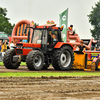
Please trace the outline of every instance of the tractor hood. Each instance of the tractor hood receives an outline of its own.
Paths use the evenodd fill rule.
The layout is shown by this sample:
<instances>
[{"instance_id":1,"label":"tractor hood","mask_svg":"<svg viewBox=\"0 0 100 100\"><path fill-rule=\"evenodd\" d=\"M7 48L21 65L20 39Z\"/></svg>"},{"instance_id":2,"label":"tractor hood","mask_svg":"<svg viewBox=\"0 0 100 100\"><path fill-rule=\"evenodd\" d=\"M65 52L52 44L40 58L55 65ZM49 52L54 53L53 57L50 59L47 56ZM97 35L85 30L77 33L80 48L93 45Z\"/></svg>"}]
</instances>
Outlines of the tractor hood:
<instances>
[{"instance_id":1,"label":"tractor hood","mask_svg":"<svg viewBox=\"0 0 100 100\"><path fill-rule=\"evenodd\" d=\"M26 47L37 48L41 48L41 44L28 43L20 43L22 42L18 43L17 42L16 47Z\"/></svg>"}]
</instances>

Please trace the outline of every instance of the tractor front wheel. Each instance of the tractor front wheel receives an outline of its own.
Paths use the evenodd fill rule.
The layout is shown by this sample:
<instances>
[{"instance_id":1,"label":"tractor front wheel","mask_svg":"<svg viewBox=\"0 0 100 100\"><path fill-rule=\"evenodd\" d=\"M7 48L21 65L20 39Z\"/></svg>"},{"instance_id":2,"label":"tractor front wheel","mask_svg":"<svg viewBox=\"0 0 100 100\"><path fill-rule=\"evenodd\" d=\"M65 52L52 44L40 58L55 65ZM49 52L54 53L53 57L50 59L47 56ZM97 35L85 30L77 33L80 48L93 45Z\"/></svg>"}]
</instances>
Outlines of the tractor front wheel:
<instances>
[{"instance_id":1,"label":"tractor front wheel","mask_svg":"<svg viewBox=\"0 0 100 100\"><path fill-rule=\"evenodd\" d=\"M43 68L44 60L44 56L42 52L38 50L36 50L29 52L29 53L26 58L26 63L29 70L41 70Z\"/></svg>"},{"instance_id":2,"label":"tractor front wheel","mask_svg":"<svg viewBox=\"0 0 100 100\"><path fill-rule=\"evenodd\" d=\"M16 69L20 66L20 62L13 62L13 56L16 55L16 54L14 49L10 49L6 51L4 55L3 60L4 66L8 69Z\"/></svg>"}]
</instances>

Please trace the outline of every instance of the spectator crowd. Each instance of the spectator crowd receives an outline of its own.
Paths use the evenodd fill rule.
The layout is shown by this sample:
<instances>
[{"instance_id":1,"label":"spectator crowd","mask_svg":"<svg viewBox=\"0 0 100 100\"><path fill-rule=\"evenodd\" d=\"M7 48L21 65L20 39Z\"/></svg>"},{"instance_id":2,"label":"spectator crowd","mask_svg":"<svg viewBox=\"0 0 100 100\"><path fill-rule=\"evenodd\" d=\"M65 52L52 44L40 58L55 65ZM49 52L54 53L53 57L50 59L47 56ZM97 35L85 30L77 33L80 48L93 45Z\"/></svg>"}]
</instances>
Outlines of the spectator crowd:
<instances>
[{"instance_id":1,"label":"spectator crowd","mask_svg":"<svg viewBox=\"0 0 100 100\"><path fill-rule=\"evenodd\" d=\"M3 43L1 39L0 41L0 52L4 52L8 49L13 49L13 46L16 46L16 42L15 44L12 40L11 43L6 40L5 39ZM86 48L83 44L83 40L81 40L81 42L79 46L75 45L73 47L74 52L75 51L79 51L83 52L87 49ZM96 51L100 51L100 47L96 48L97 47L93 47L95 48L90 50ZM23 39L22 41L19 42L27 43L27 40Z\"/></svg>"},{"instance_id":2,"label":"spectator crowd","mask_svg":"<svg viewBox=\"0 0 100 100\"><path fill-rule=\"evenodd\" d=\"M74 51L79 51L83 52L87 49L86 48L83 44L83 40L81 40L81 42L80 46L74 45L73 48ZM100 45L99 47L95 47L92 49L90 50L95 51L100 51Z\"/></svg>"},{"instance_id":3,"label":"spectator crowd","mask_svg":"<svg viewBox=\"0 0 100 100\"><path fill-rule=\"evenodd\" d=\"M12 40L10 44L7 40L3 40L5 41L3 43L1 39L0 41L0 52L4 52L8 49L13 49L13 45L14 47L15 45L13 42Z\"/></svg>"}]
</instances>

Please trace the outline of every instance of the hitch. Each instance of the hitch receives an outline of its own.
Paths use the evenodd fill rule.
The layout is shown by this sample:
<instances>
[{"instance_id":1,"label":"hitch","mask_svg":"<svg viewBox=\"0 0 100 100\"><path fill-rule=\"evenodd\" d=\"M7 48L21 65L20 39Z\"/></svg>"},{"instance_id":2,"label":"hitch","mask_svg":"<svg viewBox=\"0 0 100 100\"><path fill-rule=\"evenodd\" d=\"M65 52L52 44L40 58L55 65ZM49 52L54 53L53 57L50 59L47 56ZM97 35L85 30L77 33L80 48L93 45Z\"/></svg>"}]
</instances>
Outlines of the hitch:
<instances>
[{"instance_id":1,"label":"hitch","mask_svg":"<svg viewBox=\"0 0 100 100\"><path fill-rule=\"evenodd\" d=\"M13 62L21 62L21 55L16 55L14 56L13 57Z\"/></svg>"}]
</instances>

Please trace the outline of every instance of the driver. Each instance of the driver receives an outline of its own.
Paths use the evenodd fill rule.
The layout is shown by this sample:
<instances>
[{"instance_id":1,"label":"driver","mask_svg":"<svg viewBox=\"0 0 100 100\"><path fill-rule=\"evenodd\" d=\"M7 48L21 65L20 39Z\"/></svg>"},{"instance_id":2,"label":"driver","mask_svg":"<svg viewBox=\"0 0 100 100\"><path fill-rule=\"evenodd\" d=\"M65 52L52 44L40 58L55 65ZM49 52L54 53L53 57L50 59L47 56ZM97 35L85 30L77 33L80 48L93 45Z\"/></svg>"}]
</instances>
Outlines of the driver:
<instances>
[{"instance_id":1,"label":"driver","mask_svg":"<svg viewBox=\"0 0 100 100\"><path fill-rule=\"evenodd\" d=\"M56 42L56 38L54 30L52 33L50 30L49 34L54 42L55 40Z\"/></svg>"},{"instance_id":2,"label":"driver","mask_svg":"<svg viewBox=\"0 0 100 100\"><path fill-rule=\"evenodd\" d=\"M50 35L52 36L54 42L55 40L56 42L56 38L55 34Z\"/></svg>"}]
</instances>

